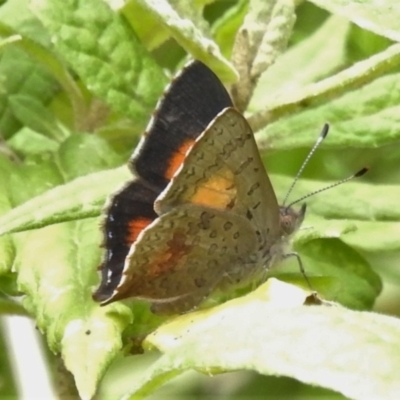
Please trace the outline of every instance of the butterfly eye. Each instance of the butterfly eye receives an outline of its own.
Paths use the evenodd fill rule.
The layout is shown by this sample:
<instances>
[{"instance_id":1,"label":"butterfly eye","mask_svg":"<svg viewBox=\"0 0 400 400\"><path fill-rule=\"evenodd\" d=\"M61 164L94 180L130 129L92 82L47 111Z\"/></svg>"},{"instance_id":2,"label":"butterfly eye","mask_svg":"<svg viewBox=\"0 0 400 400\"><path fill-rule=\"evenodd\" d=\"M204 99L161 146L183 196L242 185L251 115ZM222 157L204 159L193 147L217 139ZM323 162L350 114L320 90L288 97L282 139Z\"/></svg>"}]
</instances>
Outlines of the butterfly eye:
<instances>
[{"instance_id":1,"label":"butterfly eye","mask_svg":"<svg viewBox=\"0 0 400 400\"><path fill-rule=\"evenodd\" d=\"M282 233L286 235L289 235L293 233L294 229L294 219L292 214L288 213L288 209L281 209L281 228L283 232Z\"/></svg>"},{"instance_id":2,"label":"butterfly eye","mask_svg":"<svg viewBox=\"0 0 400 400\"><path fill-rule=\"evenodd\" d=\"M294 233L300 226L303 221L305 215L306 209L306 204L303 204L301 208L297 211L290 207L286 207L280 206L280 224L283 235L290 235Z\"/></svg>"}]
</instances>

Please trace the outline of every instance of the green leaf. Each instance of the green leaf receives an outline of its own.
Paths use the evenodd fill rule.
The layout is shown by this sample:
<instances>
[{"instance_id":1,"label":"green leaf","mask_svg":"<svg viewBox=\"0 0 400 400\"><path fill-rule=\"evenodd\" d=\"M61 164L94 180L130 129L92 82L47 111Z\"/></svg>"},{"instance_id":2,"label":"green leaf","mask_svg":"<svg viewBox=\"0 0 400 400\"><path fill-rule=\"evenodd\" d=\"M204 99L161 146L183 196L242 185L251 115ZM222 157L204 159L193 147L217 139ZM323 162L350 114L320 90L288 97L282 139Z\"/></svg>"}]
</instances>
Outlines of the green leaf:
<instances>
[{"instance_id":1,"label":"green leaf","mask_svg":"<svg viewBox=\"0 0 400 400\"><path fill-rule=\"evenodd\" d=\"M9 233L37 228L52 224L84 218L99 216L107 196L121 186L124 177L130 177L125 167L118 170L95 172L105 167L111 167L120 163L120 159L103 140L94 136L84 135L73 135L61 146L57 155L57 167L52 163L46 169L41 166L36 167L37 173L31 176L32 166L21 170L19 174L28 174L22 182L16 181L14 191L18 197L14 198L14 202L21 205L12 209L9 213L0 218L0 234ZM37 197L28 194L18 188L27 185L34 187L36 182L32 179L37 179L39 187L48 172L51 176L46 177L47 183L54 182L54 188L44 192L39 192ZM57 185L59 173L70 182L63 185ZM90 163L88 163L87 156L88 152L90 156Z\"/></svg>"},{"instance_id":2,"label":"green leaf","mask_svg":"<svg viewBox=\"0 0 400 400\"><path fill-rule=\"evenodd\" d=\"M257 77L274 63L279 56L286 48L293 29L296 18L295 11L295 7L292 1L282 0L276 0L270 10L271 11L263 10L265 2L260 1L257 8L250 4L249 12L246 16L245 21L245 26L249 31L250 36L259 37L259 43L257 46L257 51L254 58L251 72L252 76ZM265 23L266 17L271 12L269 24ZM265 29L260 29L261 25L265 25Z\"/></svg>"},{"instance_id":3,"label":"green leaf","mask_svg":"<svg viewBox=\"0 0 400 400\"><path fill-rule=\"evenodd\" d=\"M12 162L7 158L0 153L0 186L2 189L0 192L0 216L1 216L8 212L12 206L10 199L10 194L7 189L9 185L9 176L13 168ZM10 272L10 268L15 255L15 250L11 239L8 235L4 237L0 237L0 276Z\"/></svg>"},{"instance_id":4,"label":"green leaf","mask_svg":"<svg viewBox=\"0 0 400 400\"><path fill-rule=\"evenodd\" d=\"M348 92L339 98L323 105L283 118L264 129L259 135L263 138L258 141L261 147L267 146L281 148L309 147L315 140L315 132L318 132L326 121L330 122L334 131L323 146L340 149L352 147L363 148L374 148L392 143L400 138L399 120L400 98L397 90L393 90L398 81L400 74L392 74L375 80L357 91ZM295 131L305 132L301 135L291 135Z\"/></svg>"},{"instance_id":5,"label":"green leaf","mask_svg":"<svg viewBox=\"0 0 400 400\"><path fill-rule=\"evenodd\" d=\"M27 37L31 40L46 46L50 44L50 39L42 25L32 13L29 6L31 0L14 0L10 1L6 1L0 8L0 21L7 23L7 26L0 23L0 31L1 35L9 35L2 29L5 27L10 30L13 30L20 35Z\"/></svg>"},{"instance_id":6,"label":"green leaf","mask_svg":"<svg viewBox=\"0 0 400 400\"><path fill-rule=\"evenodd\" d=\"M245 0L240 0L235 4L223 15L218 19L212 27L212 33L224 56L230 57L236 33L243 21L248 9L248 2Z\"/></svg>"},{"instance_id":7,"label":"green leaf","mask_svg":"<svg viewBox=\"0 0 400 400\"><path fill-rule=\"evenodd\" d=\"M232 86L231 91L233 102L242 113L247 107L259 77L269 66L271 66L286 47L294 25L295 19L295 7L293 1L281 0L269 1L271 2L259 1L254 1L250 3L248 12L245 17L243 22L236 35L232 55L233 63L239 73L239 81Z\"/></svg>"},{"instance_id":8,"label":"green leaf","mask_svg":"<svg viewBox=\"0 0 400 400\"><path fill-rule=\"evenodd\" d=\"M55 116L43 106L43 104L34 98L22 95L14 95L9 97L8 101L12 111L22 124L32 129L33 130L43 134L48 137L60 141L66 137L68 133L65 128L63 128L60 122L56 120Z\"/></svg>"},{"instance_id":9,"label":"green leaf","mask_svg":"<svg viewBox=\"0 0 400 400\"><path fill-rule=\"evenodd\" d=\"M20 303L5 297L0 292L0 315L14 315L29 316L24 308ZM2 285L0 289L3 289Z\"/></svg>"},{"instance_id":10,"label":"green leaf","mask_svg":"<svg viewBox=\"0 0 400 400\"><path fill-rule=\"evenodd\" d=\"M132 313L125 305L116 304L108 308L101 308L91 300L91 293L98 279L96 269L101 264L99 246L101 239L101 231L98 218L86 218L85 220L62 223L58 223L38 229L12 235L13 244L16 250L15 257L9 260L17 275L18 290L25 294L23 305L35 319L37 326L46 337L51 351L60 352L69 370L73 373L81 397L85 399L92 398L99 382L108 366L120 351L122 346L122 333L127 325L132 322ZM53 190L64 190L63 182L73 179L78 176L112 166L119 160L103 140L91 135L73 135L61 145L58 152L49 161L42 161L38 164L27 163L14 167L6 187L14 204L34 202L32 206L24 217L32 220L40 209L54 206L53 198L45 196ZM73 206L85 209L88 182L104 191L110 190L105 181L92 181L88 179L85 185L79 186L75 185L71 194L80 197Z\"/></svg>"},{"instance_id":11,"label":"green leaf","mask_svg":"<svg viewBox=\"0 0 400 400\"><path fill-rule=\"evenodd\" d=\"M91 311L83 314L82 318L78 318L70 321L65 328L64 335L61 341L62 345L63 359L68 370L74 373L76 385L79 390L81 398L86 399L91 399L96 391L102 377L110 364L114 359L120 353L122 345L121 334L128 323L132 323L132 315L130 310L118 303L116 307L106 308L93 307Z\"/></svg>"},{"instance_id":12,"label":"green leaf","mask_svg":"<svg viewBox=\"0 0 400 400\"><path fill-rule=\"evenodd\" d=\"M278 58L276 62L260 77L249 106L249 110L254 111L269 107L269 103L274 97L278 96L291 95L295 89L300 88L307 84L314 82L329 75L343 65L345 61L346 51L346 39L349 32L350 25L345 19L337 17L330 17L322 26L306 39L294 46L290 48ZM335 35L330 34L335 31Z\"/></svg>"},{"instance_id":13,"label":"green leaf","mask_svg":"<svg viewBox=\"0 0 400 400\"><path fill-rule=\"evenodd\" d=\"M121 304L117 304L109 309L101 308L91 300L91 288L96 280L96 266L100 264L99 253L96 249L100 240L98 219L91 219L81 222L58 224L26 233L15 235L18 251L14 266L18 272L18 282L20 290L26 294L24 305L35 318L38 328L46 335L49 346L52 351L61 353L69 371L73 373L81 397L88 399L92 397L105 370L122 346L121 333L132 319L130 310ZM107 316L111 311L112 317Z\"/></svg>"},{"instance_id":14,"label":"green leaf","mask_svg":"<svg viewBox=\"0 0 400 400\"><path fill-rule=\"evenodd\" d=\"M18 275L14 272L8 272L10 269L10 264L6 266L4 262L3 264L5 267L0 273L0 291L6 300L5 307L8 308L8 304L9 300L8 296L14 297L15 296L20 296L21 292L18 290L16 280ZM13 256L14 258L14 253Z\"/></svg>"},{"instance_id":15,"label":"green leaf","mask_svg":"<svg viewBox=\"0 0 400 400\"><path fill-rule=\"evenodd\" d=\"M144 378L134 385L128 399L140 399L176 375L190 369L195 369L208 374L246 369L268 375L292 377L302 382L332 389L354 399L376 398L396 399L400 390L400 385L396 372L400 367L400 355L392 350L399 345L400 323L398 319L368 312L354 312L338 306L303 306L306 295L292 286L275 281L271 281L245 297L233 300L221 306L179 317L155 331L148 339L148 343L166 353L147 372Z\"/></svg>"},{"instance_id":16,"label":"green leaf","mask_svg":"<svg viewBox=\"0 0 400 400\"><path fill-rule=\"evenodd\" d=\"M0 23L0 34L11 38L16 36L20 39L15 42L15 45L25 52L42 67L51 73L68 95L74 111L74 125L78 130L86 126L87 110L88 106L81 89L75 81L68 70L52 51L25 36L21 36L19 30L15 30L6 25ZM42 30L44 29L42 25L36 20L35 20ZM20 30L24 31L25 24ZM36 37L37 30L34 31ZM13 75L11 71L9 75ZM49 46L49 45L46 41L46 45Z\"/></svg>"},{"instance_id":17,"label":"green leaf","mask_svg":"<svg viewBox=\"0 0 400 400\"><path fill-rule=\"evenodd\" d=\"M391 0L364 0L361 2L356 2L348 0L310 0L315 4L325 9L334 14L340 15L348 19L352 22L364 29L369 30L377 34L391 39L395 41L400 41L400 29L398 23L400 16L400 4Z\"/></svg>"},{"instance_id":18,"label":"green leaf","mask_svg":"<svg viewBox=\"0 0 400 400\"><path fill-rule=\"evenodd\" d=\"M58 89L57 85L53 78L46 71L23 52L14 46L9 46L3 53L0 59L0 76L3 88L0 94L0 132L5 139L9 138L20 128L21 124L13 114L9 106L9 98L13 95L22 95L34 98L39 102L45 104L54 94Z\"/></svg>"},{"instance_id":19,"label":"green leaf","mask_svg":"<svg viewBox=\"0 0 400 400\"><path fill-rule=\"evenodd\" d=\"M274 121L278 118L289 114L293 114L307 108L306 112L312 112L312 106L315 106L330 98L337 98L344 93L351 95L350 90L366 84L371 81L371 85L377 82L372 80L398 65L400 57L400 44L395 44L383 51L365 60L359 62L333 76L302 88L297 88L291 94L289 99L288 93L283 93L283 96L276 96L271 102L266 110L262 110L249 117L249 123L256 132L267 124ZM361 91L354 91L353 96L364 95ZM348 114L342 115L342 117L349 118Z\"/></svg>"},{"instance_id":20,"label":"green leaf","mask_svg":"<svg viewBox=\"0 0 400 400\"><path fill-rule=\"evenodd\" d=\"M301 256L303 265L307 276L313 287L322 298L332 301L338 302L343 305L353 309L364 310L370 310L382 289L382 284L380 278L371 268L367 261L354 250L340 240L336 239L315 239L304 244L295 246ZM276 269L276 276L286 281L300 283L299 279L303 280L303 287L307 288L305 281L303 276L299 275L299 267L297 261L293 259L291 272L295 271L297 278L289 274L285 279L285 269L282 267Z\"/></svg>"},{"instance_id":21,"label":"green leaf","mask_svg":"<svg viewBox=\"0 0 400 400\"><path fill-rule=\"evenodd\" d=\"M34 229L57 223L71 221L99 216L104 205L106 197L121 187L122 183L131 177L126 167L123 167L116 170L96 172L76 179L63 185L57 186L42 194L27 201L0 218L0 235Z\"/></svg>"},{"instance_id":22,"label":"green leaf","mask_svg":"<svg viewBox=\"0 0 400 400\"><path fill-rule=\"evenodd\" d=\"M145 4L137 1L126 1L121 11L125 17L129 22L138 36L141 42L146 45L146 48L150 50L154 50L171 37L168 28L160 24L156 15L149 11ZM140 14L140 18L136 17Z\"/></svg>"},{"instance_id":23,"label":"green leaf","mask_svg":"<svg viewBox=\"0 0 400 400\"><path fill-rule=\"evenodd\" d=\"M199 31L206 34L208 30L208 25L206 21L203 17L203 4L197 1L193 2L169 1L171 2L161 1L157 2L157 8L155 11L148 2L136 1L130 1L125 3L122 11L132 25L135 31L138 35L141 41L145 44L148 49L154 49L159 46L171 37L174 33L168 25L164 11L170 7L178 14L180 18L185 19L192 22ZM160 24L160 19L165 20L165 24ZM140 14L140 19L136 17Z\"/></svg>"},{"instance_id":24,"label":"green leaf","mask_svg":"<svg viewBox=\"0 0 400 400\"><path fill-rule=\"evenodd\" d=\"M376 34L370 31L364 30L357 26L358 25L351 24L351 28L348 36L347 43L347 47L352 50L347 52L347 57L349 62L354 62L373 56L373 55L383 51L394 43L391 40L385 37Z\"/></svg>"},{"instance_id":25,"label":"green leaf","mask_svg":"<svg viewBox=\"0 0 400 400\"><path fill-rule=\"evenodd\" d=\"M24 156L42 156L46 153L51 153L55 152L60 147L58 142L30 129L26 127L23 127L10 138L7 142L8 147L15 152L20 154Z\"/></svg>"},{"instance_id":26,"label":"green leaf","mask_svg":"<svg viewBox=\"0 0 400 400\"><path fill-rule=\"evenodd\" d=\"M189 53L195 58L202 61L212 68L217 75L224 81L231 82L237 80L237 74L230 62L223 57L216 43L204 34L193 21L180 15L166 0L134 0L138 4L144 9L164 28L168 30L173 38Z\"/></svg>"},{"instance_id":27,"label":"green leaf","mask_svg":"<svg viewBox=\"0 0 400 400\"><path fill-rule=\"evenodd\" d=\"M368 221L370 220L379 221L395 221L400 220L400 209L396 206L398 197L400 196L400 186L396 184L390 185L379 185L379 193L385 193L385 196L376 195L376 186L370 183L363 182L361 177L359 180L352 181L337 187L330 191L313 196L306 200L307 206L315 214L328 220L335 219L340 219ZM295 190L296 194L295 198L300 198L325 186L327 182L308 179L301 179L296 183ZM273 175L271 179L278 194L278 198L283 198L282 194L286 192L293 180L291 177L286 177Z\"/></svg>"},{"instance_id":28,"label":"green leaf","mask_svg":"<svg viewBox=\"0 0 400 400\"><path fill-rule=\"evenodd\" d=\"M7 189L10 193L10 198L13 205L19 205L30 199L43 193L54 186L62 184L63 178L54 161L54 157L51 159L47 159L39 163L34 162L28 162L25 164L15 164L11 173L10 176Z\"/></svg>"},{"instance_id":29,"label":"green leaf","mask_svg":"<svg viewBox=\"0 0 400 400\"><path fill-rule=\"evenodd\" d=\"M397 220L391 221L357 221L357 229L354 231L347 234L343 237L343 241L358 251L367 251L370 253L375 253L378 255L382 255L382 253L398 252L400 249L400 243L398 235L400 224Z\"/></svg>"},{"instance_id":30,"label":"green leaf","mask_svg":"<svg viewBox=\"0 0 400 400\"><path fill-rule=\"evenodd\" d=\"M96 0L73 1L55 0L32 0L32 9L48 30L54 39L56 49L63 58L77 73L89 89L96 95L102 98L115 110L129 116L136 125L136 129L141 130L144 126L166 82L162 71L151 58L137 38L120 16L113 12L105 2Z\"/></svg>"},{"instance_id":31,"label":"green leaf","mask_svg":"<svg viewBox=\"0 0 400 400\"><path fill-rule=\"evenodd\" d=\"M109 144L105 140L93 135L77 134L72 136L61 145L57 156L58 166L64 177L67 181L108 168L112 168L122 163L125 159L114 152ZM90 154L90 163L88 163L87 155Z\"/></svg>"}]
</instances>

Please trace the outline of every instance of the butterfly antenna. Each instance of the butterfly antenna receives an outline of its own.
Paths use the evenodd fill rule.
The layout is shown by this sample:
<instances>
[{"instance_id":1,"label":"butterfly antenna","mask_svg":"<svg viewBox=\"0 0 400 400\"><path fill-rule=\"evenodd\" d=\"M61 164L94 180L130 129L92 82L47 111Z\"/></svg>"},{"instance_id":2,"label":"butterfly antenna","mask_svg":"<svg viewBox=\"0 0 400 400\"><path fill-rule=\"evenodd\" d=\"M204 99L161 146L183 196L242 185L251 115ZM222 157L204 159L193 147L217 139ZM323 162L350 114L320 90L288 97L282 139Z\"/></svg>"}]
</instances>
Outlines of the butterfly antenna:
<instances>
[{"instance_id":1,"label":"butterfly antenna","mask_svg":"<svg viewBox=\"0 0 400 400\"><path fill-rule=\"evenodd\" d=\"M323 141L326 137L329 131L329 124L325 123L317 140L305 159L294 179L286 195L282 204L283 207L302 173L304 169L315 152L319 146ZM349 178L352 179L353 177ZM310 196L305 196L308 197Z\"/></svg>"},{"instance_id":2,"label":"butterfly antenna","mask_svg":"<svg viewBox=\"0 0 400 400\"><path fill-rule=\"evenodd\" d=\"M338 186L355 178L357 178L362 176L370 169L367 167L365 167L360 170L354 174L348 177L337 182L320 189L310 193L293 202L289 204L286 208L289 208L298 203L306 199L319 193L323 192L332 188Z\"/></svg>"}]
</instances>

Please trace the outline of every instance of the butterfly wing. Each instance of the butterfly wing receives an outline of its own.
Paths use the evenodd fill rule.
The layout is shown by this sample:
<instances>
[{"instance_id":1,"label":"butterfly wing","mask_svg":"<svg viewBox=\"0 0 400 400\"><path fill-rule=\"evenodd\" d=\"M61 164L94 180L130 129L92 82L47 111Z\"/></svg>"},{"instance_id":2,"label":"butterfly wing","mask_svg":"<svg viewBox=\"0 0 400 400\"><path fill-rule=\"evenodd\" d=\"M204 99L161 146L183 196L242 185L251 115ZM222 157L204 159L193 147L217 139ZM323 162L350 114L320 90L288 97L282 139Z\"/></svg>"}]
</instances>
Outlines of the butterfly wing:
<instances>
[{"instance_id":1,"label":"butterfly wing","mask_svg":"<svg viewBox=\"0 0 400 400\"><path fill-rule=\"evenodd\" d=\"M160 193L148 185L142 179L138 179L129 183L112 198L108 206L107 213L104 223L105 239L104 245L107 249L102 266L100 267L102 276L101 283L93 295L94 300L101 301L107 299L118 285L122 274L126 257L132 244L136 241L139 234L144 229L156 219L157 215L154 210L154 201Z\"/></svg>"},{"instance_id":2,"label":"butterfly wing","mask_svg":"<svg viewBox=\"0 0 400 400\"><path fill-rule=\"evenodd\" d=\"M118 285L124 266L125 259L131 246L136 240L140 232L148 225L157 218L154 208L154 202L157 197L165 188L171 178L184 160L186 152L215 116L223 109L232 105L229 95L217 76L207 67L199 61L193 61L186 66L173 80L166 89L162 98L159 102L139 145L130 160L130 167L138 178L126 185L111 198L108 204L106 218L104 224L104 246L106 250L103 262L100 267L102 278L101 284L92 297L97 301L103 301L108 298Z\"/></svg>"},{"instance_id":3,"label":"butterfly wing","mask_svg":"<svg viewBox=\"0 0 400 400\"><path fill-rule=\"evenodd\" d=\"M214 288L242 282L261 269L261 261L268 260L270 249L279 238L279 209L273 189L264 168L251 130L245 118L233 108L229 96L218 78L203 64L194 61L167 89L164 100L158 106L143 138L131 161L131 167L139 177L128 185L112 199L107 218L106 257L102 267L102 283L93 297L104 305L119 299L130 297L151 300L153 312L167 314L187 311L198 305Z\"/></svg>"},{"instance_id":4,"label":"butterfly wing","mask_svg":"<svg viewBox=\"0 0 400 400\"><path fill-rule=\"evenodd\" d=\"M197 306L218 284L231 271L242 269L245 264L254 265L249 258L257 249L257 238L253 228L247 220L233 213L198 205L187 204L176 208L159 217L140 234L128 255L120 283L111 296L103 304L128 297L150 300L153 304L152 311L159 314L168 314L186 312Z\"/></svg>"},{"instance_id":5,"label":"butterfly wing","mask_svg":"<svg viewBox=\"0 0 400 400\"><path fill-rule=\"evenodd\" d=\"M184 68L172 81L165 91L163 97L158 104L140 143L133 155L130 164L135 173L152 185L164 189L176 170L181 164L187 151L197 138L220 111L227 107L232 107L232 102L227 91L218 78L209 68L199 61L193 61Z\"/></svg>"},{"instance_id":6,"label":"butterfly wing","mask_svg":"<svg viewBox=\"0 0 400 400\"><path fill-rule=\"evenodd\" d=\"M193 146L188 152L185 161L155 203L155 209L158 214L162 214L182 204L193 204L217 208L241 216L249 221L260 238L262 247L269 248L276 242L280 235L280 222L279 208L273 188L264 168L251 128L244 117L235 108L226 108L211 122L209 126L198 138Z\"/></svg>"},{"instance_id":7,"label":"butterfly wing","mask_svg":"<svg viewBox=\"0 0 400 400\"><path fill-rule=\"evenodd\" d=\"M211 292L216 288L247 282L265 267L260 261L268 260L270 248L279 240L279 209L273 189L264 168L251 130L245 118L233 108L226 108L214 119L188 152L183 163L155 203L155 210L159 216L139 234L127 257L120 282L111 295L103 304L128 297L133 297L150 300L156 313L165 314L188 311L195 307Z\"/></svg>"}]
</instances>

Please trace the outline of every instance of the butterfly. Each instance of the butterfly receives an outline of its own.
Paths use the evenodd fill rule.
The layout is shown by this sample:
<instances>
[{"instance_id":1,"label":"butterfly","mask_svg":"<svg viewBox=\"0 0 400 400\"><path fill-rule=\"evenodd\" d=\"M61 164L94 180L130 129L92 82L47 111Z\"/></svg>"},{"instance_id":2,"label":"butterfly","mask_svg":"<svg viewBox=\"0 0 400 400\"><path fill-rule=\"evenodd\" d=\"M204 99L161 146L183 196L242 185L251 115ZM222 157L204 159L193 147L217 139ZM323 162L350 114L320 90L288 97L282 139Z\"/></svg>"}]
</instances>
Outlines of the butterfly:
<instances>
[{"instance_id":1,"label":"butterfly","mask_svg":"<svg viewBox=\"0 0 400 400\"><path fill-rule=\"evenodd\" d=\"M103 305L130 297L150 301L152 313L168 315L187 312L195 308L215 290L224 290L264 280L268 269L282 258L287 240L300 226L305 216L305 204L297 212L291 207L279 207L273 187L264 167L251 129L245 117L235 108L227 91L217 76L202 62L195 60L190 63L177 75L166 89L129 164L135 178L110 198L104 225L105 258L100 266L102 281L92 297Z\"/></svg>"}]
</instances>

